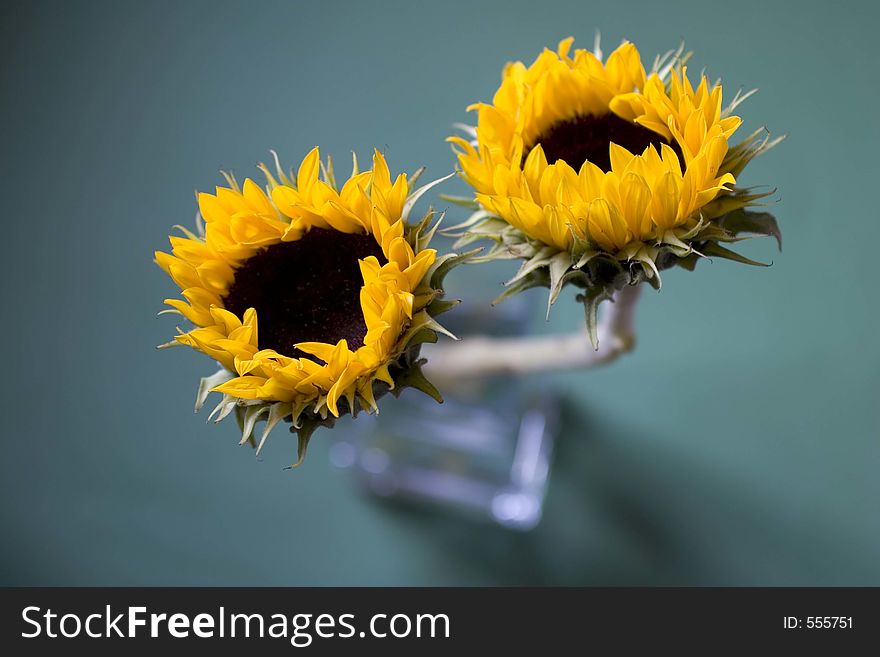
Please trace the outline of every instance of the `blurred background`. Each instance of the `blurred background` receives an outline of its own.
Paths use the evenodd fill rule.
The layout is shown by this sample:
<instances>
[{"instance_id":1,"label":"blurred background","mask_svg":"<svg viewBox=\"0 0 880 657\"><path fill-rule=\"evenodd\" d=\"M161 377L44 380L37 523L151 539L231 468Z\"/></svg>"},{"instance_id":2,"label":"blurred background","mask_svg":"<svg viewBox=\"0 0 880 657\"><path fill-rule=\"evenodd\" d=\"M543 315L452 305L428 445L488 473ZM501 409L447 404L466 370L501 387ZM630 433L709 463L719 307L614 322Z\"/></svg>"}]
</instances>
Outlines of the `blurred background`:
<instances>
[{"instance_id":1,"label":"blurred background","mask_svg":"<svg viewBox=\"0 0 880 657\"><path fill-rule=\"evenodd\" d=\"M9 585L880 585L880 357L876 284L880 226L876 204L879 91L872 74L877 8L867 2L631 2L383 2L6 2L0 12L0 186L4 203L2 275L3 343L0 584ZM330 433L317 433L304 468L287 472L296 444L283 429L271 437L260 459L238 443L234 423L213 426L191 409L198 378L214 371L210 360L189 350L154 351L173 334L175 318L154 316L176 289L151 260L173 224L192 224L195 189L212 190L221 167L245 177L275 148L286 163L298 162L314 144L344 163L353 149L366 158L374 145L385 150L395 171L427 165L429 178L451 172L454 162L444 139L472 101L490 100L506 61L531 59L569 34L587 48L600 28L607 53L624 37L634 40L647 60L684 40L696 53L691 69L722 77L729 98L737 87L761 89L741 109L744 135L764 124L789 140L752 164L740 182L778 186L780 201L772 206L785 234L783 254L767 239L743 247L750 257L775 261L770 269L752 269L721 260L665 275L662 293L646 290L638 310L638 349L606 369L544 377L564 393L564 412L541 524L525 534L424 509L376 503L329 462ZM580 327L583 311L569 291L535 331L562 332ZM450 294L474 284L480 269L450 279ZM510 264L489 270L499 285L516 267ZM467 191L457 180L445 186L447 194Z\"/></svg>"}]
</instances>

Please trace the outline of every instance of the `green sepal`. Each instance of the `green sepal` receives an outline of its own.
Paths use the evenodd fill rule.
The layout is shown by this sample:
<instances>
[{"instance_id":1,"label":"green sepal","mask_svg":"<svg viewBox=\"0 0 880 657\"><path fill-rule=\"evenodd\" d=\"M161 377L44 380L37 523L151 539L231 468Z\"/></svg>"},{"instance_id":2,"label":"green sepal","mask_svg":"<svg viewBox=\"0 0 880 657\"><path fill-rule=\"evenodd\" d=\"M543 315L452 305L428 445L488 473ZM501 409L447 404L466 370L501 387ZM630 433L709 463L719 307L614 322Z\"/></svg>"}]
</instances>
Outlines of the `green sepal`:
<instances>
[{"instance_id":1,"label":"green sepal","mask_svg":"<svg viewBox=\"0 0 880 657\"><path fill-rule=\"evenodd\" d=\"M222 367L218 371L211 375L200 379L195 405L195 411L197 414L203 406L207 398L214 388L228 381L234 377L234 374Z\"/></svg>"},{"instance_id":2,"label":"green sepal","mask_svg":"<svg viewBox=\"0 0 880 657\"><path fill-rule=\"evenodd\" d=\"M246 409L238 405L234 406L236 420L239 430L244 438L240 442L240 444L247 444L255 448L256 444L252 436L248 437L245 437L245 426L246 422L245 417Z\"/></svg>"},{"instance_id":3,"label":"green sepal","mask_svg":"<svg viewBox=\"0 0 880 657\"><path fill-rule=\"evenodd\" d=\"M304 461L309 443L314 432L317 428L323 426L331 428L335 425L336 419L331 416L327 418L322 418L312 417L303 419L299 427L291 426L290 431L296 434L297 440L297 461L284 469L293 469L299 467Z\"/></svg>"},{"instance_id":4,"label":"green sepal","mask_svg":"<svg viewBox=\"0 0 880 657\"><path fill-rule=\"evenodd\" d=\"M594 350L598 350L598 307L603 300L609 300L613 299L613 294L607 286L593 286L587 288L584 293L577 295L576 299L584 305L585 315L585 319L589 340Z\"/></svg>"},{"instance_id":5,"label":"green sepal","mask_svg":"<svg viewBox=\"0 0 880 657\"><path fill-rule=\"evenodd\" d=\"M407 181L408 187L412 188L416 186L417 183L427 169L425 166L417 168L412 174L410 174Z\"/></svg>"},{"instance_id":6,"label":"green sepal","mask_svg":"<svg viewBox=\"0 0 880 657\"><path fill-rule=\"evenodd\" d=\"M438 333L428 328L424 328L419 330L410 337L407 343L407 348L427 343L432 344L436 343L438 340Z\"/></svg>"},{"instance_id":7,"label":"green sepal","mask_svg":"<svg viewBox=\"0 0 880 657\"><path fill-rule=\"evenodd\" d=\"M256 454L258 457L262 450L270 433L278 423L290 417L292 421L293 406L291 403L283 402L276 402L271 404L262 434L259 442L256 446Z\"/></svg>"},{"instance_id":8,"label":"green sepal","mask_svg":"<svg viewBox=\"0 0 880 657\"><path fill-rule=\"evenodd\" d=\"M443 286L446 275L455 267L468 261L473 259L478 253L482 252L483 248L478 248L462 253L451 253L438 257L429 274L429 286L435 290L443 290Z\"/></svg>"},{"instance_id":9,"label":"green sepal","mask_svg":"<svg viewBox=\"0 0 880 657\"><path fill-rule=\"evenodd\" d=\"M434 236L438 230L444 216L442 213L434 222L435 212L429 208L425 215L416 223L406 223L405 238L412 248L417 253L427 248Z\"/></svg>"},{"instance_id":10,"label":"green sepal","mask_svg":"<svg viewBox=\"0 0 880 657\"><path fill-rule=\"evenodd\" d=\"M750 259L742 255L724 247L716 242L709 242L702 246L702 254L708 257L718 257L753 266L765 267L769 267L771 263L764 263Z\"/></svg>"},{"instance_id":11,"label":"green sepal","mask_svg":"<svg viewBox=\"0 0 880 657\"><path fill-rule=\"evenodd\" d=\"M695 252L685 257L677 259L679 260L674 264L683 268L688 271L694 271L697 263L701 258Z\"/></svg>"},{"instance_id":12,"label":"green sepal","mask_svg":"<svg viewBox=\"0 0 880 657\"><path fill-rule=\"evenodd\" d=\"M760 205L757 201L771 196L776 193L776 189L770 189L766 191L757 192L750 188L735 188L729 192L720 195L715 199L706 204L700 211L703 217L714 220L719 218L730 212L751 206Z\"/></svg>"},{"instance_id":13,"label":"green sepal","mask_svg":"<svg viewBox=\"0 0 880 657\"><path fill-rule=\"evenodd\" d=\"M423 195L436 186L457 175L454 172L425 184L411 192L405 201L401 213L401 217L406 221L415 204ZM420 177L425 168L421 168L415 175L416 180ZM413 180L409 182L413 185Z\"/></svg>"},{"instance_id":14,"label":"green sepal","mask_svg":"<svg viewBox=\"0 0 880 657\"><path fill-rule=\"evenodd\" d=\"M481 205L472 197L467 197L443 194L439 194L438 198L458 206L473 210L479 210Z\"/></svg>"},{"instance_id":15,"label":"green sepal","mask_svg":"<svg viewBox=\"0 0 880 657\"><path fill-rule=\"evenodd\" d=\"M720 226L734 235L739 235L743 233L754 235L770 236L775 237L780 253L782 249L782 234L776 218L772 214L765 212L755 212L742 209L738 209L723 216L718 222Z\"/></svg>"},{"instance_id":16,"label":"green sepal","mask_svg":"<svg viewBox=\"0 0 880 657\"><path fill-rule=\"evenodd\" d=\"M551 307L556 301L565 283L581 275L581 270L572 269L572 258L570 253L564 252L556 255L551 259L547 267L550 280L546 318L549 319Z\"/></svg>"},{"instance_id":17,"label":"green sepal","mask_svg":"<svg viewBox=\"0 0 880 657\"><path fill-rule=\"evenodd\" d=\"M395 380L395 387L391 392L395 397L399 397L403 389L408 388L415 388L430 396L439 403L443 403L443 397L436 387L427 379L422 371L422 367L428 360L423 358L411 363Z\"/></svg>"},{"instance_id":18,"label":"green sepal","mask_svg":"<svg viewBox=\"0 0 880 657\"><path fill-rule=\"evenodd\" d=\"M751 160L773 148L785 139L785 135L772 139L768 129L761 127L736 145L730 147L719 169L718 174L730 173L736 177L738 177Z\"/></svg>"},{"instance_id":19,"label":"green sepal","mask_svg":"<svg viewBox=\"0 0 880 657\"><path fill-rule=\"evenodd\" d=\"M605 256L598 256L590 259L582 270L585 280L582 284L584 291L575 298L584 305L586 326L590 342L594 350L598 350L598 308L602 301L613 300L615 293L629 285L636 285L645 280L659 279L656 275L648 278L641 263L625 268L620 262L613 258Z\"/></svg>"},{"instance_id":20,"label":"green sepal","mask_svg":"<svg viewBox=\"0 0 880 657\"><path fill-rule=\"evenodd\" d=\"M536 269L527 276L518 280L514 283L506 288L502 293L491 302L491 306L496 306L509 297L529 289L536 287L549 287L549 275L546 268Z\"/></svg>"},{"instance_id":21,"label":"green sepal","mask_svg":"<svg viewBox=\"0 0 880 657\"><path fill-rule=\"evenodd\" d=\"M240 406L236 406L236 415L242 434L240 444L249 444L255 448L253 433L257 422L265 415L269 413L270 407L270 403L262 403L244 407Z\"/></svg>"},{"instance_id":22,"label":"green sepal","mask_svg":"<svg viewBox=\"0 0 880 657\"><path fill-rule=\"evenodd\" d=\"M435 317L440 314L444 313L448 311L461 303L461 300L457 299L444 299L437 297L427 305L427 311L431 316Z\"/></svg>"},{"instance_id":23,"label":"green sepal","mask_svg":"<svg viewBox=\"0 0 880 657\"><path fill-rule=\"evenodd\" d=\"M525 260L515 275L504 284L508 286L532 273L536 269L548 266L555 255L560 253L555 247L547 246L543 246L538 248L533 256ZM569 258L569 264L571 259Z\"/></svg>"}]
</instances>

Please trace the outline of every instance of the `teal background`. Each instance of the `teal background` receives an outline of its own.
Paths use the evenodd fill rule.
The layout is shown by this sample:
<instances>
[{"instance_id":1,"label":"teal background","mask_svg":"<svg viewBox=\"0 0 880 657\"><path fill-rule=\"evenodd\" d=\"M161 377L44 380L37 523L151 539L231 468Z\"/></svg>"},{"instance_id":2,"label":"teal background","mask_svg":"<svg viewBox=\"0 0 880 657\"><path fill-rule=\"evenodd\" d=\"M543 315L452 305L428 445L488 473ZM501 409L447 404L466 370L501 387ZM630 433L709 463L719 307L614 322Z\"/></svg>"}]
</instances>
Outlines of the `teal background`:
<instances>
[{"instance_id":1,"label":"teal background","mask_svg":"<svg viewBox=\"0 0 880 657\"><path fill-rule=\"evenodd\" d=\"M2 424L0 584L105 585L216 584L240 585L411 584L879 585L880 371L877 299L878 88L874 71L877 11L871 4L812 2L507 2L4 3L0 23L0 188L2 192ZM394 171L426 166L437 177L454 166L444 138L470 102L490 99L505 61L531 58L570 33L588 48L598 27L608 52L623 36L634 40L647 58L684 40L696 53L691 70L722 77L729 97L737 86L761 88L741 109L746 131L764 124L790 139L751 165L741 182L779 186L777 213L786 238L782 255L766 239L745 246L748 255L776 261L769 270L752 269L721 261L666 275L662 293L647 292L638 311L638 349L606 370L549 377L567 393L568 409L541 526L524 536L434 513L392 508L358 495L348 476L328 465L326 435L317 435L305 467L291 473L292 439L279 431L260 460L238 445L234 425L211 426L190 410L198 377L213 370L207 358L187 351L155 352L173 332L174 318L154 316L174 287L150 260L174 223L190 224L195 211L193 189L210 190L221 167L249 176L272 147L291 163L317 143L344 163L352 149L366 157L374 145L386 150ZM540 331L576 329L582 312L567 294ZM466 289L482 271L475 269L452 280L451 293ZM490 270L500 280L513 269Z\"/></svg>"}]
</instances>

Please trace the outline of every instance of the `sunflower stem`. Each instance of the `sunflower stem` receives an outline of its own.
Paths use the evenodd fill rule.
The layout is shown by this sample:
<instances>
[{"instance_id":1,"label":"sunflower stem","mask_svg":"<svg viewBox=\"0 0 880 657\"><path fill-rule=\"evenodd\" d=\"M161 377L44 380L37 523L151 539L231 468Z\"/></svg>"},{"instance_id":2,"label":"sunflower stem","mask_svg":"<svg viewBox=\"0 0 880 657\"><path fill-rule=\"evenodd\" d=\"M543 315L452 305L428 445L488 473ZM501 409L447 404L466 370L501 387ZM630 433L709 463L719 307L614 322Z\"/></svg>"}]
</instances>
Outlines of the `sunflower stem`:
<instances>
[{"instance_id":1,"label":"sunflower stem","mask_svg":"<svg viewBox=\"0 0 880 657\"><path fill-rule=\"evenodd\" d=\"M553 371L588 369L611 362L622 354L632 350L635 343L634 318L640 289L638 285L625 287L614 295L613 303L605 303L598 330L599 346L594 350L585 331L565 335L533 336L518 338L495 338L484 335L465 336L459 343L450 344L426 345L424 353L429 359L423 370L429 378L440 386L454 386L455 382L467 379L504 375L522 375Z\"/></svg>"}]
</instances>

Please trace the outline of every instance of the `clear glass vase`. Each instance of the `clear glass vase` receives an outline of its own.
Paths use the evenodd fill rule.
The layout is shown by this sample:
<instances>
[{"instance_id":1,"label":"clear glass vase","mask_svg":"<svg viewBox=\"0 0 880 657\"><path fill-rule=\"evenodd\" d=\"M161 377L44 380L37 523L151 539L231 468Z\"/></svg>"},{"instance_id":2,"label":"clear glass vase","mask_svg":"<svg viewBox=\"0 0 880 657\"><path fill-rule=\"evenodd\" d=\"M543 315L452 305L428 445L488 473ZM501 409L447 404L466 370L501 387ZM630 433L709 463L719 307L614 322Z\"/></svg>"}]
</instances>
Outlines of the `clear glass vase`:
<instances>
[{"instance_id":1,"label":"clear glass vase","mask_svg":"<svg viewBox=\"0 0 880 657\"><path fill-rule=\"evenodd\" d=\"M417 390L406 389L398 399L386 399L378 416L360 416L331 446L331 461L338 467L349 469L364 490L378 497L443 508L471 518L484 519L512 529L529 530L537 525L541 517L560 409L558 394L522 379L493 378L458 382L443 387L444 404L440 404ZM496 308L474 302L443 316L444 324L465 340L469 334L514 335L525 332L533 315L532 299L518 296ZM422 353L430 362L432 345L426 345Z\"/></svg>"}]
</instances>

